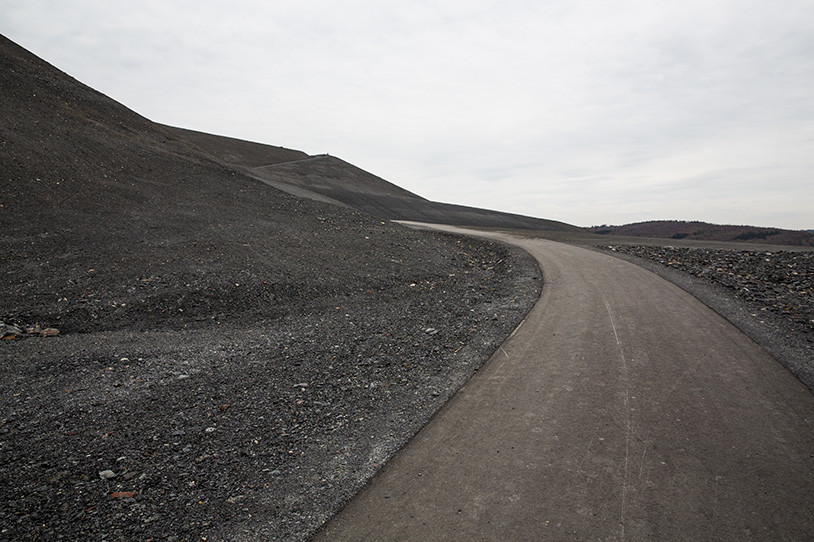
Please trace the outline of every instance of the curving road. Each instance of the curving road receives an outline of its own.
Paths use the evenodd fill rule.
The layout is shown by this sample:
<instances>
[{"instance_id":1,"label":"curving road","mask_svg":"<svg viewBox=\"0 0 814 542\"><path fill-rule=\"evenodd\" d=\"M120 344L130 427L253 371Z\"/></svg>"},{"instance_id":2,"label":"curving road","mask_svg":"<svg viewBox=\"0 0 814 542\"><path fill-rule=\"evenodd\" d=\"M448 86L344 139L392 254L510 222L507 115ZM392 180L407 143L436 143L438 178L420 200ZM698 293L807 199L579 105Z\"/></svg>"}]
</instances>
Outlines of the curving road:
<instances>
[{"instance_id":1,"label":"curving road","mask_svg":"<svg viewBox=\"0 0 814 542\"><path fill-rule=\"evenodd\" d=\"M774 359L723 318L674 285L637 266L603 254L557 242L485 234L520 245L538 259L546 280L541 298L518 331L433 419L316 538L331 540L814 540L814 396Z\"/></svg>"}]
</instances>

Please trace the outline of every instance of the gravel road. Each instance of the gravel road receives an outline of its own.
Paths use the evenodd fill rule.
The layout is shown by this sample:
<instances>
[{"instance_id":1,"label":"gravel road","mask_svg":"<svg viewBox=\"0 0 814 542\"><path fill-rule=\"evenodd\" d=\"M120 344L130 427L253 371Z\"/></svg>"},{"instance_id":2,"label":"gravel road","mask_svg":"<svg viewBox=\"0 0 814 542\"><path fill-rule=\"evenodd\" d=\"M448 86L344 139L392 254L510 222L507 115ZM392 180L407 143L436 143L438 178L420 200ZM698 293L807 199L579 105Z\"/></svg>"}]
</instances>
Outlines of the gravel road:
<instances>
[{"instance_id":1,"label":"gravel road","mask_svg":"<svg viewBox=\"0 0 814 542\"><path fill-rule=\"evenodd\" d=\"M317 540L744 540L810 540L814 531L810 511L814 505L811 450L814 446L814 395L762 348L692 295L642 268L603 253L542 239L514 239L539 260L546 282L541 297L520 328L440 412L325 529Z\"/></svg>"}]
</instances>

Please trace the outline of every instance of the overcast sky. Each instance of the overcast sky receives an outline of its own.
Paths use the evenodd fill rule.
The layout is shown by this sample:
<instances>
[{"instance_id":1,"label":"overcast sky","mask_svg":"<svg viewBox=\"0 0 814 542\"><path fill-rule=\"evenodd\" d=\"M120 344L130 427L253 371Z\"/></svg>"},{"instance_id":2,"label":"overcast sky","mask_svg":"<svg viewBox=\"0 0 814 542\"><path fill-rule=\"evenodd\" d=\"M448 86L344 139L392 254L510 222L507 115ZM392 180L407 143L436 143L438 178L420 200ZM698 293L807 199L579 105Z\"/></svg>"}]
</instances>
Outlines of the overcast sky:
<instances>
[{"instance_id":1,"label":"overcast sky","mask_svg":"<svg viewBox=\"0 0 814 542\"><path fill-rule=\"evenodd\" d=\"M553 0L451 1L295 0L220 1L0 0L0 32L64 71L154 121L317 153L331 153L429 199L508 211L586 226L660 219L680 219L801 229L814 228L814 0Z\"/></svg>"}]
</instances>

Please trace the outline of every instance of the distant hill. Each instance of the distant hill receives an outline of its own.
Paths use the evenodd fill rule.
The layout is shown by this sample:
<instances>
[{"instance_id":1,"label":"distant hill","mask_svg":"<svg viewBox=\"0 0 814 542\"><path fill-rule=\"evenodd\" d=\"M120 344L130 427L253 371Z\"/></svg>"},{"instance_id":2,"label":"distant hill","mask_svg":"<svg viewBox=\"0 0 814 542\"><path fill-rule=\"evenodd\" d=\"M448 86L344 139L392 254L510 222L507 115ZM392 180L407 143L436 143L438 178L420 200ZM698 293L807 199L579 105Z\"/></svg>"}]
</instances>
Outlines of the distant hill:
<instances>
[{"instance_id":1,"label":"distant hill","mask_svg":"<svg viewBox=\"0 0 814 542\"><path fill-rule=\"evenodd\" d=\"M752 226L720 225L696 221L648 221L618 226L593 226L587 230L593 233L603 235L609 235L662 238L718 241L729 241L767 243L782 245L803 246L814 246L814 233L805 231L789 230L774 228L764 228Z\"/></svg>"},{"instance_id":2,"label":"distant hill","mask_svg":"<svg viewBox=\"0 0 814 542\"><path fill-rule=\"evenodd\" d=\"M311 156L299 151L166 126L166 130L214 157L271 186L294 195L356 209L377 217L390 220L405 220L467 226L554 231L582 231L582 229L565 223L504 212L430 201L334 156L326 155Z\"/></svg>"},{"instance_id":3,"label":"distant hill","mask_svg":"<svg viewBox=\"0 0 814 542\"><path fill-rule=\"evenodd\" d=\"M243 169L250 175L271 185L294 194L336 203L360 210L377 217L392 220L405 220L456 225L553 231L573 231L582 229L564 223L503 212L430 201L338 158L326 155L318 155L303 160Z\"/></svg>"}]
</instances>

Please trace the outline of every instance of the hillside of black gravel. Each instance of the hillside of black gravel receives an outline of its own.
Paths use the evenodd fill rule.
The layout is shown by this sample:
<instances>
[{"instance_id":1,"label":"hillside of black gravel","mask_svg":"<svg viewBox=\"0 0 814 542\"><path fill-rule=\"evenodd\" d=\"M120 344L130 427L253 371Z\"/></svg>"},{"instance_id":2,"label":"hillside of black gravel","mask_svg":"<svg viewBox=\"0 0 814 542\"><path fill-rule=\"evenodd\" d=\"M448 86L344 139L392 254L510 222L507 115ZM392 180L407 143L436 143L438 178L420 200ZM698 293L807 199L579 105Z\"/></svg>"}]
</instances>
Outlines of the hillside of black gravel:
<instances>
[{"instance_id":1,"label":"hillside of black gravel","mask_svg":"<svg viewBox=\"0 0 814 542\"><path fill-rule=\"evenodd\" d=\"M412 230L348 208L296 197L266 185L228 164L227 156L266 160L265 149L224 146L218 151L152 122L78 82L0 36L0 243L3 290L0 302L0 539L212 540L301 539L314 530L382 464L505 339L537 298L541 280L535 263L523 252L490 243ZM301 153L274 148L279 161Z\"/></svg>"},{"instance_id":2,"label":"hillside of black gravel","mask_svg":"<svg viewBox=\"0 0 814 542\"><path fill-rule=\"evenodd\" d=\"M326 155L309 156L299 151L265 145L222 136L216 136L179 128L163 126L167 132L250 176L278 189L301 197L348 207L385 219L437 223L478 227L554 232L585 233L584 229L562 222L479 208L430 201L334 156Z\"/></svg>"},{"instance_id":3,"label":"hillside of black gravel","mask_svg":"<svg viewBox=\"0 0 814 542\"><path fill-rule=\"evenodd\" d=\"M580 232L585 230L562 222L491 210L431 201L405 190L336 157L321 154L304 160L257 167L244 168L247 173L258 179L285 190L293 190L295 194L308 194L319 199L325 198L386 219L493 228L509 228L522 230Z\"/></svg>"},{"instance_id":4,"label":"hillside of black gravel","mask_svg":"<svg viewBox=\"0 0 814 542\"><path fill-rule=\"evenodd\" d=\"M753 250L733 250L722 248L701 248L620 244L601 247L607 250L657 264L662 270L651 268L677 283L726 316L774 355L814 391L814 251ZM682 279L680 275L689 275L693 280ZM730 303L727 298L733 298L735 303Z\"/></svg>"}]
</instances>

